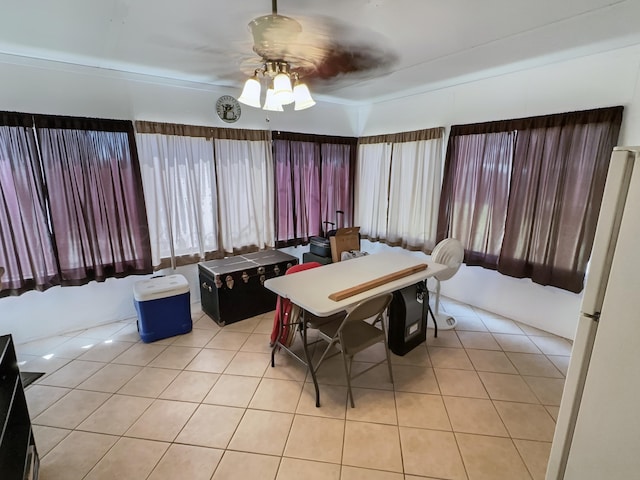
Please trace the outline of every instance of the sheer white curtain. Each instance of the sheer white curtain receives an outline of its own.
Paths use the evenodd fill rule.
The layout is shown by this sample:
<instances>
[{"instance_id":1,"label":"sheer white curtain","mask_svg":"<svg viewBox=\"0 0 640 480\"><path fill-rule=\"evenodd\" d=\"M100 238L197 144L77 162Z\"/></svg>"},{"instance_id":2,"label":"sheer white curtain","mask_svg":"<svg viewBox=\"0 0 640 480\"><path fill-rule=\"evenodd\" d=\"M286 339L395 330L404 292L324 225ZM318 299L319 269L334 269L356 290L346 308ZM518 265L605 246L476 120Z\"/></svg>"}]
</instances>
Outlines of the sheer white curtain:
<instances>
[{"instance_id":1,"label":"sheer white curtain","mask_svg":"<svg viewBox=\"0 0 640 480\"><path fill-rule=\"evenodd\" d=\"M358 151L355 180L354 223L359 226L362 236L374 241L387 238L387 231L388 189L390 175L392 143L376 143L374 144L362 144L358 146Z\"/></svg>"},{"instance_id":2,"label":"sheer white curtain","mask_svg":"<svg viewBox=\"0 0 640 480\"><path fill-rule=\"evenodd\" d=\"M442 173L442 138L421 141L393 143L389 189L387 234L387 242L393 245L399 245L405 248L430 250L435 246Z\"/></svg>"},{"instance_id":3,"label":"sheer white curtain","mask_svg":"<svg viewBox=\"0 0 640 480\"><path fill-rule=\"evenodd\" d=\"M179 257L191 257L189 263L205 259L207 253L218 251L218 213L213 143L207 138L144 133L136 135L139 155L152 250L152 260L154 267L161 266L163 259L169 259L171 267L175 269Z\"/></svg>"},{"instance_id":4,"label":"sheer white curtain","mask_svg":"<svg viewBox=\"0 0 640 480\"><path fill-rule=\"evenodd\" d=\"M228 253L240 251L248 247L266 248L274 246L274 171L270 141L256 141L215 139L216 165L219 194L220 227L223 250Z\"/></svg>"}]
</instances>

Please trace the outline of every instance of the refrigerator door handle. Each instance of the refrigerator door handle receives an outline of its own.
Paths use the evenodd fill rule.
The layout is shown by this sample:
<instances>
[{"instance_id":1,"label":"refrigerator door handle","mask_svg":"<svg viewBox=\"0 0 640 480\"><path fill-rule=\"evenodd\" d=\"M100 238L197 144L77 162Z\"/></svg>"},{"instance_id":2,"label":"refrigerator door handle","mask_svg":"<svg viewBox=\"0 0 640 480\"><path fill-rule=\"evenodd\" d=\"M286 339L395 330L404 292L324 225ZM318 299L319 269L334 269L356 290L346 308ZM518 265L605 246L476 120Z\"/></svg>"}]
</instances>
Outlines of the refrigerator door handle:
<instances>
[{"instance_id":1,"label":"refrigerator door handle","mask_svg":"<svg viewBox=\"0 0 640 480\"><path fill-rule=\"evenodd\" d=\"M600 320L600 312L596 312L592 313L583 313L582 315L587 318L588 318L597 322Z\"/></svg>"}]
</instances>

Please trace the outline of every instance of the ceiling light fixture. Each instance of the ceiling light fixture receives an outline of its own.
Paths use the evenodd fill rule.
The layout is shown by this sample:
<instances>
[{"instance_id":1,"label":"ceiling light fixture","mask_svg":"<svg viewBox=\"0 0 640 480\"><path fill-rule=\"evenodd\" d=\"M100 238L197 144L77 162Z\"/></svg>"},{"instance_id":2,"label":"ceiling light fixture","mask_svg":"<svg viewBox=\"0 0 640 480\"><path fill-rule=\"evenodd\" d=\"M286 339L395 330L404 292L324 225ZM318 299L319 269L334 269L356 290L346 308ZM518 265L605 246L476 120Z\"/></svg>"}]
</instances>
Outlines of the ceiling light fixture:
<instances>
[{"instance_id":1,"label":"ceiling light fixture","mask_svg":"<svg viewBox=\"0 0 640 480\"><path fill-rule=\"evenodd\" d=\"M307 85L301 82L297 73L292 71L288 62L280 60L267 60L261 68L255 70L254 75L247 80L238 101L246 105L256 108L273 111L284 111L283 106L294 103L294 111L302 110L312 107L316 103L313 99ZM266 92L264 104L260 100L263 78L266 84Z\"/></svg>"}]
</instances>

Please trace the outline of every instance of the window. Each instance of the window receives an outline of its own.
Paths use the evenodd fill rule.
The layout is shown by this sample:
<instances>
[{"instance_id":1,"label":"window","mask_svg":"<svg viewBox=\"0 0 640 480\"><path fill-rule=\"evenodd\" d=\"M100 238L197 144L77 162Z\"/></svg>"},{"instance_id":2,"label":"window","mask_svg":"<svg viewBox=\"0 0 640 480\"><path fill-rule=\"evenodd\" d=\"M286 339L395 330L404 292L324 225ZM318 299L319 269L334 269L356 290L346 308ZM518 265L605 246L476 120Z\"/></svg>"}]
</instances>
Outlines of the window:
<instances>
[{"instance_id":1,"label":"window","mask_svg":"<svg viewBox=\"0 0 640 480\"><path fill-rule=\"evenodd\" d=\"M559 287L576 293L582 291L587 263L590 255L611 151L616 144L622 119L622 106L594 110L479 124L452 127L448 146L438 227L438 238L456 237L465 245L465 260L467 264L493 268L504 274L520 278L530 278L536 283Z\"/></svg>"},{"instance_id":2,"label":"window","mask_svg":"<svg viewBox=\"0 0 640 480\"><path fill-rule=\"evenodd\" d=\"M5 126L0 136L2 179L1 189L6 207L2 233L3 249L0 253L0 262L6 265L7 286L1 294L18 294L30 289L45 289L54 285L80 285L91 281L152 271L146 218L141 190L141 182L131 122L24 114L4 114ZM34 129L25 126L30 123Z\"/></svg>"}]
</instances>

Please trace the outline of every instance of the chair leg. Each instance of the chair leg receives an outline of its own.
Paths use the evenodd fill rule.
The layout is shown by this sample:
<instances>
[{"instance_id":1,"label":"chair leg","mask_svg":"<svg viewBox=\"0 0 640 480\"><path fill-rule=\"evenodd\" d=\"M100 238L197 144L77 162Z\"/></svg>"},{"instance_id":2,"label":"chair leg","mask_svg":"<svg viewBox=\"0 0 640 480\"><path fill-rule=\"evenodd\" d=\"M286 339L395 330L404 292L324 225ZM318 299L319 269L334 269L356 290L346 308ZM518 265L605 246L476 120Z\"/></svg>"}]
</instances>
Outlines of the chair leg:
<instances>
[{"instance_id":1,"label":"chair leg","mask_svg":"<svg viewBox=\"0 0 640 480\"><path fill-rule=\"evenodd\" d=\"M351 375L351 371L352 361L353 357L349 357L349 363L347 366L347 356L342 352L343 363L345 371L347 383L348 391L348 397L350 401L351 407L354 408L355 406L352 393L350 379Z\"/></svg>"},{"instance_id":2,"label":"chair leg","mask_svg":"<svg viewBox=\"0 0 640 480\"><path fill-rule=\"evenodd\" d=\"M385 349L389 374L390 380L392 384L394 383L392 369L391 360L388 345L386 339L385 341Z\"/></svg>"}]
</instances>

